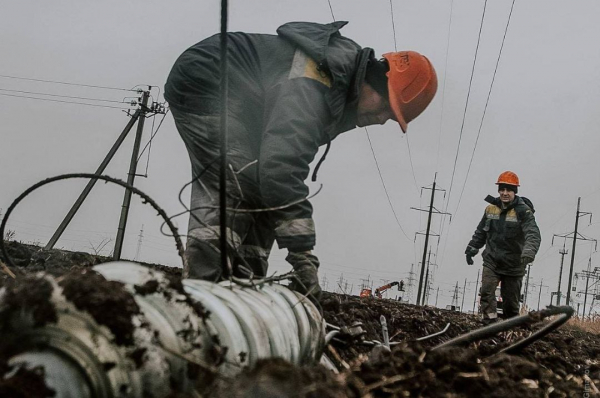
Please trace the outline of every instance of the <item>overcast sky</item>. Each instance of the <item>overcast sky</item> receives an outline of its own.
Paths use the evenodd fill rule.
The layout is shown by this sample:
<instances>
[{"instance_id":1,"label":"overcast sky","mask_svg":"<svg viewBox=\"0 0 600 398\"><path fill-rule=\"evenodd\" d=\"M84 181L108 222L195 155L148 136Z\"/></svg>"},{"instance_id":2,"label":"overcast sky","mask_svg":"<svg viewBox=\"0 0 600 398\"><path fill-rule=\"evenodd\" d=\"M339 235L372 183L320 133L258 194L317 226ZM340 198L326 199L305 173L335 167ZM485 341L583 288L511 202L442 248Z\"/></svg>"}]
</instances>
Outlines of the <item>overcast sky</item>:
<instances>
[{"instance_id":1,"label":"overcast sky","mask_svg":"<svg viewBox=\"0 0 600 398\"><path fill-rule=\"evenodd\" d=\"M542 305L549 303L551 290L556 292L563 240L552 235L573 232L577 200L580 196L582 211L596 213L591 225L587 216L580 219L580 233L592 238L600 238L600 188L598 127L600 123L600 52L597 47L600 30L600 1L516 0L499 63L494 75L512 0L488 0L473 75L472 70L484 8L484 0L330 0L270 0L230 2L229 30L274 34L279 25L291 21L331 22L333 18L350 22L341 32L361 45L374 48L377 55L394 50L416 50L428 56L438 72L439 90L430 107L410 125L405 137L394 122L368 128L374 156L365 129L355 129L337 137L319 174L319 183L308 183L314 193L322 183L324 189L313 199L320 272L327 290L334 291L340 278L357 294L362 280L368 278L376 286L392 280L408 280L412 264L417 278L423 247L426 214L409 208L428 207L431 183L437 171L437 186L447 192L436 192L435 208L452 213L452 222L435 215L431 229L442 238L432 238L433 290L429 303L434 304L439 286L438 307L450 304L457 281L461 291L467 278L465 308L472 308L481 255L472 268L466 265L463 252L486 206L483 197L495 193L497 175L508 169L517 173L522 181L519 193L533 200L543 242L530 274L537 287L543 278ZM0 148L0 206L4 211L21 192L41 179L69 172L94 172L128 121L122 109L136 92L30 81L14 77L126 89L141 85L153 85L153 99L163 101L162 90L173 62L187 47L219 31L220 1L105 0L100 2L23 0L5 3L0 14L0 113L2 141ZM169 114L153 141L146 178L137 178L135 185L155 199L170 214L181 212L178 191L191 177L187 154ZM57 245L68 249L92 251L111 238L102 254L111 252L122 203L122 189L99 183ZM19 241L46 243L86 183L82 181L66 181L38 190L25 200L8 222ZM155 212L134 197L123 251L124 257L135 258L143 225L140 260L180 265L172 240L161 235ZM134 133L130 135L104 174L126 180ZM574 272L584 270L591 255L592 268L600 266L599 258L590 242L578 242ZM273 250L270 272L286 272L285 252ZM22 98L33 97L109 106L101 107ZM539 287L530 289L529 303L537 307ZM571 243L569 239L563 282L565 292ZM154 119L147 119L143 146L149 138ZM187 230L187 216L175 219L182 233ZM137 173L146 173L147 150L141 159ZM392 212L376 162L399 223ZM494 83L482 124L486 100L493 79ZM585 281L578 280L578 290L585 288ZM102 99L116 102L84 100L80 98ZM189 190L182 195L187 203Z\"/></svg>"}]
</instances>

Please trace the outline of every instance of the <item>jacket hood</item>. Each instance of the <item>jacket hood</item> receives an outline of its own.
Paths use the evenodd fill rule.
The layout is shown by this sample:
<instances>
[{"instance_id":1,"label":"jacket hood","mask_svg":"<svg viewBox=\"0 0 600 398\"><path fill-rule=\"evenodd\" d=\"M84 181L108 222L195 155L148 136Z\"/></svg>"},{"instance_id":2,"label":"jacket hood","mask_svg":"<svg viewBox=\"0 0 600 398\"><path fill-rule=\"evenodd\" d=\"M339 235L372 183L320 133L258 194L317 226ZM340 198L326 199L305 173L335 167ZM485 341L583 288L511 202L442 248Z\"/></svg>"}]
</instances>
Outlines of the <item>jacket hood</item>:
<instances>
[{"instance_id":1,"label":"jacket hood","mask_svg":"<svg viewBox=\"0 0 600 398\"><path fill-rule=\"evenodd\" d=\"M347 21L338 21L327 24L321 24L309 22L291 22L280 26L277 30L278 35L299 48L315 61L322 70L328 72L332 79L332 87L328 94L328 101L329 109L337 123L348 118L343 116L351 114L357 103L359 88L364 80L367 62L373 55L374 51L370 48L362 48L352 40L342 36L338 31L348 23ZM355 127L355 123L350 124L346 122L338 126L335 131L327 132L331 140L340 133Z\"/></svg>"}]
</instances>

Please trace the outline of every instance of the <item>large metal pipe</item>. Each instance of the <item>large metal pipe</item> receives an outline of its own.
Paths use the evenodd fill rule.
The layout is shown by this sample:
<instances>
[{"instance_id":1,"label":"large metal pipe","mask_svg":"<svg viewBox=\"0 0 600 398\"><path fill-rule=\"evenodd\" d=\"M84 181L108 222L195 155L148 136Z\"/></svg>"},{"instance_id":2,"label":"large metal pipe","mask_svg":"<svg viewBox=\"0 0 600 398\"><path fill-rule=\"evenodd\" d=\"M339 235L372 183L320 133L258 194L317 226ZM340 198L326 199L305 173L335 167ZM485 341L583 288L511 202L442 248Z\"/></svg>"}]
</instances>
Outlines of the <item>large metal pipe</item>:
<instances>
[{"instance_id":1,"label":"large metal pipe","mask_svg":"<svg viewBox=\"0 0 600 398\"><path fill-rule=\"evenodd\" d=\"M267 284L253 288L242 287L228 282L219 284L196 280L183 280L180 286L161 272L136 264L120 261L100 265L93 268L108 280L123 282L142 312L131 320L135 326L133 343L119 346L108 327L98 324L90 314L77 308L65 298L58 283L50 276L39 276L50 282L53 288L50 300L56 309L57 321L38 327L27 321L27 308L23 308L19 319L4 319L0 322L18 326L18 331L28 343L25 349L10 358L10 364L31 367L44 366L46 384L55 390L58 398L75 397L164 397L173 391L190 392L212 381L201 379L213 371L216 376L233 377L245 366L251 366L260 358L281 357L295 364L317 363L321 357L325 342L325 323L315 306L299 294L277 284ZM0 305L5 297L5 288L0 293ZM191 367L205 372L190 372Z\"/></svg>"}]
</instances>

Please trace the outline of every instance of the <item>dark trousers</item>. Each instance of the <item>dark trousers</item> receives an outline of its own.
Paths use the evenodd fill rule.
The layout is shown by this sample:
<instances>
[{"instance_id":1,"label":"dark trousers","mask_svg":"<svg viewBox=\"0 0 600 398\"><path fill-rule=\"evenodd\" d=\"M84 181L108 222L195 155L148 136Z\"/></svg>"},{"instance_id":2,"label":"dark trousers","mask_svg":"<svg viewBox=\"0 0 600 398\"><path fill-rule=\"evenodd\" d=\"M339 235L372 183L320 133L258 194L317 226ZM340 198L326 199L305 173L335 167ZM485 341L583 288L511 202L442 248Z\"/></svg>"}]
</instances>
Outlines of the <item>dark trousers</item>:
<instances>
[{"instance_id":1,"label":"dark trousers","mask_svg":"<svg viewBox=\"0 0 600 398\"><path fill-rule=\"evenodd\" d=\"M171 108L177 129L186 146L191 161L193 180L186 252L187 269L183 271L191 278L208 280L216 282L229 275L229 267L222 269L220 244L219 177L220 173L219 115L202 116L179 111ZM274 225L269 212L247 212L261 207L258 192L256 159L252 154L252 144L249 140L244 126L233 118L229 118L228 167L226 178L227 193L226 198L228 208L227 219L228 262L234 276L247 278L253 276L261 277L266 275L268 264L267 260L275 238Z\"/></svg>"},{"instance_id":2,"label":"dark trousers","mask_svg":"<svg viewBox=\"0 0 600 398\"><path fill-rule=\"evenodd\" d=\"M504 318L516 317L519 313L519 302L523 276L507 276L499 274L484 265L483 267L481 291L480 312L484 320L497 319L497 301L495 293L499 283L501 287L500 296L501 294Z\"/></svg>"}]
</instances>

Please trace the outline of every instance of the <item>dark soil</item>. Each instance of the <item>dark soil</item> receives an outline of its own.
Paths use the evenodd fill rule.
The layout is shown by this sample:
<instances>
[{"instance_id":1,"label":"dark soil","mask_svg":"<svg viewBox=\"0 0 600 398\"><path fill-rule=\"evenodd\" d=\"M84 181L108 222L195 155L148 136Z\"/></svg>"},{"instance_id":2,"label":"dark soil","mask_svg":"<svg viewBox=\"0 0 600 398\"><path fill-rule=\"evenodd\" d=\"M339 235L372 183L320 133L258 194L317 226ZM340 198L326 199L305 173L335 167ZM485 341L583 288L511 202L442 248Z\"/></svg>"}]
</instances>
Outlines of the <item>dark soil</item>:
<instances>
[{"instance_id":1,"label":"dark soil","mask_svg":"<svg viewBox=\"0 0 600 398\"><path fill-rule=\"evenodd\" d=\"M88 312L98 323L107 326L115 336L115 342L119 345L133 345L133 333L135 329L132 320L133 316L141 312L132 295L126 291L123 284L119 282L106 280L103 276L89 269L79 269L64 275L59 283L66 298L80 310Z\"/></svg>"},{"instance_id":2,"label":"dark soil","mask_svg":"<svg viewBox=\"0 0 600 398\"><path fill-rule=\"evenodd\" d=\"M531 333L538 325L519 328L465 347L431 351L433 347L449 339L483 326L478 317L435 308L415 306L384 299L368 299L324 293L322 301L323 314L328 323L342 328L360 324L365 334L352 339L336 338L325 352L342 371L338 376L320 366L297 367L279 359L263 360L234 379L221 381L221 387L205 396L224 397L416 397L588 397L600 396L600 336L566 325L526 348L518 355L495 355L498 350ZM109 327L118 338L117 344L130 344L132 337L132 316L140 312L133 300L120 283L107 281L88 267L111 259L75 253L59 252L46 253L37 248L11 243L11 250L18 259L16 268L11 269L17 274L19 283L30 280L22 276L33 271L44 270L55 275L64 274L60 283L69 299L81 309L90 312L98 322ZM373 346L364 344L362 340L382 340L380 314L386 317L391 342L399 342L389 351L379 349L374 354ZM170 287L182 294L180 270L158 265L150 265L155 269L166 272ZM32 317L39 323L51 321L53 308L44 309L38 300L39 315ZM150 282L135 288L139 294L153 294L160 286ZM415 339L443 330L448 322L450 326L445 334L420 342ZM197 303L190 302L202 318L210 315ZM0 283L14 284L4 277ZM21 293L20 300L27 300L28 295ZM11 302L23 304L15 297ZM185 397L175 392L173 397ZM45 291L42 285L36 291ZM141 361L144 353L139 352Z\"/></svg>"}]
</instances>

